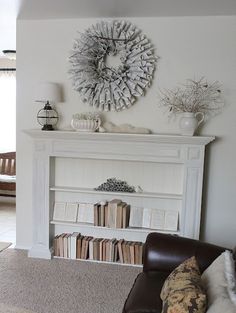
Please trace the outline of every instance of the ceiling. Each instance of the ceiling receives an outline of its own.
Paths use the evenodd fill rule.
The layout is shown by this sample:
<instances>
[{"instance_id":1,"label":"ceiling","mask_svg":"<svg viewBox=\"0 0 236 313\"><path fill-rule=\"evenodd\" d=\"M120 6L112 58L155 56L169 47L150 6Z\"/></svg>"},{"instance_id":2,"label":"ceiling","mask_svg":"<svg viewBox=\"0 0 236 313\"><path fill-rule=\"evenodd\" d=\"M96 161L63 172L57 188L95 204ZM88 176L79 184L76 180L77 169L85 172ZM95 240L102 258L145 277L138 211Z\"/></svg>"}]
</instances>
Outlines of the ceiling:
<instances>
[{"instance_id":1,"label":"ceiling","mask_svg":"<svg viewBox=\"0 0 236 313\"><path fill-rule=\"evenodd\" d=\"M220 15L236 15L236 0L144 0L58 0L0 0L0 57L2 49L15 49L16 45L16 18L21 19L48 19L59 18L114 17L145 17L168 16L197 16Z\"/></svg>"},{"instance_id":2,"label":"ceiling","mask_svg":"<svg viewBox=\"0 0 236 313\"><path fill-rule=\"evenodd\" d=\"M143 17L166 16L179 16L218 15L231 15L236 14L236 0L39 0L23 0L23 4L21 8L19 18L25 19L58 18L94 17Z\"/></svg>"}]
</instances>

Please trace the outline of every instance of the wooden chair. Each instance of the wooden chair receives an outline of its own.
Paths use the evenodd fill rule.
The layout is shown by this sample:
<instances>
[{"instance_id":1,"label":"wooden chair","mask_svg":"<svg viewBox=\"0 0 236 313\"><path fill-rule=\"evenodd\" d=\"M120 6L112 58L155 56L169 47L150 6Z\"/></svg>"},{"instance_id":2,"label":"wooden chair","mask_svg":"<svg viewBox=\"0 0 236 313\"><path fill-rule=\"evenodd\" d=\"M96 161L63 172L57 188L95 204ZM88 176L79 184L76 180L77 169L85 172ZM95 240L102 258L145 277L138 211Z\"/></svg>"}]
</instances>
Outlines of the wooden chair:
<instances>
[{"instance_id":1,"label":"wooden chair","mask_svg":"<svg viewBox=\"0 0 236 313\"><path fill-rule=\"evenodd\" d=\"M7 196L15 196L16 184L16 176L15 178L16 172L16 152L9 152L5 153L0 153L0 195Z\"/></svg>"}]
</instances>

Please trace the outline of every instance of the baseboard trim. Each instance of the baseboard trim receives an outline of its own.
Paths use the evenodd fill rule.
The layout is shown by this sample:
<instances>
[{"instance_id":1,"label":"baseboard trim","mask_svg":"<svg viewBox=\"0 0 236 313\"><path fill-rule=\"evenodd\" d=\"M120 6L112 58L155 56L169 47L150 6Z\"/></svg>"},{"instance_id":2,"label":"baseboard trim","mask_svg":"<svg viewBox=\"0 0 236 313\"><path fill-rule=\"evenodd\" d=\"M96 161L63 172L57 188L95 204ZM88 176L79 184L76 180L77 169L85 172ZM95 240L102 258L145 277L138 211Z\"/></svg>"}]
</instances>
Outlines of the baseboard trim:
<instances>
[{"instance_id":1,"label":"baseboard trim","mask_svg":"<svg viewBox=\"0 0 236 313\"><path fill-rule=\"evenodd\" d=\"M29 246L25 246L19 245L16 244L14 248L14 249L23 250L27 250L27 251L31 248Z\"/></svg>"},{"instance_id":2,"label":"baseboard trim","mask_svg":"<svg viewBox=\"0 0 236 313\"><path fill-rule=\"evenodd\" d=\"M43 246L39 245L34 245L36 246L31 247L28 252L28 257L37 258L48 259L52 259L52 253L51 249L48 249Z\"/></svg>"}]
</instances>

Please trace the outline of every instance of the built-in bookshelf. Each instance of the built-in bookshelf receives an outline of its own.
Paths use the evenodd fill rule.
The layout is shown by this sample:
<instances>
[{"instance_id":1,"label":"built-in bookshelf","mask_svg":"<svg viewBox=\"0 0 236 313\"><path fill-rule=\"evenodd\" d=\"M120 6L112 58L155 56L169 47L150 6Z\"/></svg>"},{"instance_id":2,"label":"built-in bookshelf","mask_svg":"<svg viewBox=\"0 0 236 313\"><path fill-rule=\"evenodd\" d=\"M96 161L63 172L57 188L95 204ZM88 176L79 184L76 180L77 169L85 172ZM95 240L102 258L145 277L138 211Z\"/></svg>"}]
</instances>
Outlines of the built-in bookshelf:
<instances>
[{"instance_id":1,"label":"built-in bookshelf","mask_svg":"<svg viewBox=\"0 0 236 313\"><path fill-rule=\"evenodd\" d=\"M87 237L93 237L97 241L117 239L117 241L123 240L132 246L132 242L140 242L144 243L148 233L155 231L181 235L191 238L198 238L199 234L205 146L215 138L213 137L192 137L164 135L155 135L96 133L79 133L71 131L64 131L44 132L37 130L29 130L25 132L32 137L34 142L33 175L33 187L34 239L33 246L29 253L31 257L51 258L53 254L53 247L54 239L66 233L70 234L78 232ZM106 227L77 221L71 222L60 220L54 220L53 215L55 203L96 203L105 200L109 202L113 199L119 199L130 204L131 208L142 208L146 210L154 210L153 216L159 216L154 211L161 212L174 212L173 216L178 216L177 229L167 229L159 227L132 227L118 228ZM97 191L93 189L110 177L114 177L125 180L131 185L141 187L141 192L129 193ZM115 259L119 262L119 256Z\"/></svg>"}]
</instances>

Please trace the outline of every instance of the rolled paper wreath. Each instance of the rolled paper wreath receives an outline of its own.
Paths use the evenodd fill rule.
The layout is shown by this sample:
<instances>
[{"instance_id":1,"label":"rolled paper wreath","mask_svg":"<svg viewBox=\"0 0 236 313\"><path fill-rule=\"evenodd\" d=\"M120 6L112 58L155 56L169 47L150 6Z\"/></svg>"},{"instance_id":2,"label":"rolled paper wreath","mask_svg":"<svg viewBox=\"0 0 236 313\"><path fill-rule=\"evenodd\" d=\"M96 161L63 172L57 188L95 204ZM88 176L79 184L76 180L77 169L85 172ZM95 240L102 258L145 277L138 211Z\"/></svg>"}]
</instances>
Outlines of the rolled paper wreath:
<instances>
[{"instance_id":1,"label":"rolled paper wreath","mask_svg":"<svg viewBox=\"0 0 236 313\"><path fill-rule=\"evenodd\" d=\"M142 96L151 83L157 59L154 54L153 47L149 40L142 34L140 30L130 23L125 21L119 21L105 22L103 21L91 27L81 34L80 38L75 40L71 53L69 57L70 67L69 73L72 80L73 89L79 92L83 101L97 109L107 111L120 111L131 107L137 98ZM118 56L121 64L116 67L107 65L106 58L108 56Z\"/></svg>"}]
</instances>

